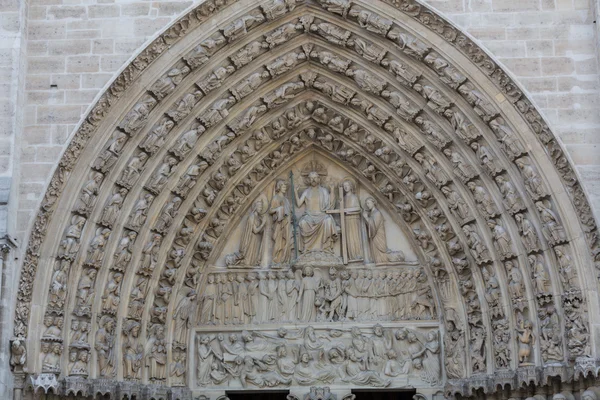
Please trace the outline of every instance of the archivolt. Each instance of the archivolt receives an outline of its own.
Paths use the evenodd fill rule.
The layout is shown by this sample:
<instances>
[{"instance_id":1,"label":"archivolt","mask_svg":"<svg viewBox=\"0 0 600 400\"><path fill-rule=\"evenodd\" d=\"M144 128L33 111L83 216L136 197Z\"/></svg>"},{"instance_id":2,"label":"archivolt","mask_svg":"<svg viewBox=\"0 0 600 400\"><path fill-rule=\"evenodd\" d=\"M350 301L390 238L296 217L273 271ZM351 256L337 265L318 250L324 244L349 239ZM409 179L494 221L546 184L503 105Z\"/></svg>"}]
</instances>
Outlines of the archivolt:
<instances>
[{"instance_id":1,"label":"archivolt","mask_svg":"<svg viewBox=\"0 0 600 400\"><path fill-rule=\"evenodd\" d=\"M63 335L51 339L73 347L69 328L74 320L89 322L92 333L114 319L118 332L143 321L141 337L151 337L166 329L170 343L172 319L180 299L203 287L203 266L213 260L231 229L258 190L256 185L274 177L307 148L314 148L349 167L379 194L421 248L421 260L427 267L445 327L444 338L449 393L470 393L471 389L495 390L497 384L517 386L555 375L567 376L567 364L598 353L589 333L598 313L584 314L588 304L597 304L597 290L591 258L597 253L596 227L584 194L566 157L543 120L507 75L476 44L417 2L320 1L316 3L275 0L259 3L244 0L225 4L206 2L172 26L126 68L83 122L57 168L33 228L23 266L15 323L15 336L26 336L31 355L50 339L34 329L45 318L49 325L64 322ZM101 371L95 363L89 365L90 377L125 378L120 361ZM520 355L521 333L529 324L536 339L532 355ZM40 357L29 357L28 370L41 373ZM58 373L72 374L65 350ZM459 379L496 371L507 371L485 379ZM543 369L541 376L534 367L560 363L564 367ZM565 319L562 329L550 316L556 313ZM82 348L94 348L94 337L90 334ZM121 361L118 342L125 338L119 334L113 348ZM182 347L175 343L168 350L168 358ZM104 301L106 292L117 302L112 306Z\"/></svg>"}]
</instances>

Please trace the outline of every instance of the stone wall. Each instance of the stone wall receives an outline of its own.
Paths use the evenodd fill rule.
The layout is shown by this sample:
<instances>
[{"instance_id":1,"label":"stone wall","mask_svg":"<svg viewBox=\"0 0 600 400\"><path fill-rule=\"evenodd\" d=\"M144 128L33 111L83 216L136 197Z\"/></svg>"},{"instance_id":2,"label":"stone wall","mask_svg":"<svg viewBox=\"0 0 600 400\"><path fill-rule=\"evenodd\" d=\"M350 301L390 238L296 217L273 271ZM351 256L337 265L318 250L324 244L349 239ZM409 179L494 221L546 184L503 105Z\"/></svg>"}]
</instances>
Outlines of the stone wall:
<instances>
[{"instance_id":1,"label":"stone wall","mask_svg":"<svg viewBox=\"0 0 600 400\"><path fill-rule=\"evenodd\" d=\"M191 1L79 0L4 0L0 3L1 67L3 72L0 99L0 234L8 222L9 230L23 242L51 173L77 123L104 86L144 43L192 5ZM428 2L472 35L502 63L527 90L566 146L581 175L596 213L600 214L600 95L598 67L599 30L595 22L599 2L592 0L442 0ZM4 274L3 284L8 286L17 279L17 273L9 269ZM1 195L12 183L12 188L7 221L5 211L7 199ZM0 298L7 303L15 294L0 288ZM1 389L7 375L0 374L0 398L6 398ZM6 371L6 361L0 355L0 370ZM0 348L0 354L6 354L6 343L4 339ZM12 310L0 320L11 319ZM11 331L0 327L4 337Z\"/></svg>"}]
</instances>

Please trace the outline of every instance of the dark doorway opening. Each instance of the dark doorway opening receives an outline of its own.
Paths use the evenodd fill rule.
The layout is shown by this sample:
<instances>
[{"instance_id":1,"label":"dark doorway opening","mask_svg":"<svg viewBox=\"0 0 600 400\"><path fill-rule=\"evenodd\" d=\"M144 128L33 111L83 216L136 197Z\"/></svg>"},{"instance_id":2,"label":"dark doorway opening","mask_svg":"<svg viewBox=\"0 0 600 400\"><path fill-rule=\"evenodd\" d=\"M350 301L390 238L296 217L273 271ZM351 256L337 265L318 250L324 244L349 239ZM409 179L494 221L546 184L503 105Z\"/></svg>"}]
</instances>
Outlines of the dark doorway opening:
<instances>
[{"instance_id":1,"label":"dark doorway opening","mask_svg":"<svg viewBox=\"0 0 600 400\"><path fill-rule=\"evenodd\" d=\"M231 400L286 400L289 393L289 390L274 390L272 391L227 391L226 396Z\"/></svg>"},{"instance_id":2,"label":"dark doorway opening","mask_svg":"<svg viewBox=\"0 0 600 400\"><path fill-rule=\"evenodd\" d=\"M356 400L412 400L412 397L416 394L416 390L412 389L385 389L381 390L375 389L357 389L350 392L356 396Z\"/></svg>"}]
</instances>

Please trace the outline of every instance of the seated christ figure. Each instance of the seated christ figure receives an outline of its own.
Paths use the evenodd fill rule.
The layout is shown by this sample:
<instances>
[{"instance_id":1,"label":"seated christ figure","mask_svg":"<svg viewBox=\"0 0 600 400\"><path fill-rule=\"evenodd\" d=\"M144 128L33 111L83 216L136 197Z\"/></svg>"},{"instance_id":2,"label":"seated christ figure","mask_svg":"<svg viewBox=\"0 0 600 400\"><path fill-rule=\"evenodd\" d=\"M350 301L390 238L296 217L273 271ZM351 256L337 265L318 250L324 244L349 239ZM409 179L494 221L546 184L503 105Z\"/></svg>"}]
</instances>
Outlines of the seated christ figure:
<instances>
[{"instance_id":1,"label":"seated christ figure","mask_svg":"<svg viewBox=\"0 0 600 400\"><path fill-rule=\"evenodd\" d=\"M305 206L304 214L300 217L298 225L303 247L302 253L306 253L312 251L324 251L333 252L334 243L337 238L337 228L333 217L326 211L334 207L334 200L331 192L320 183L320 176L317 171L313 171L308 174L308 182L310 186L304 190L299 198L296 196L296 202L299 207Z\"/></svg>"}]
</instances>

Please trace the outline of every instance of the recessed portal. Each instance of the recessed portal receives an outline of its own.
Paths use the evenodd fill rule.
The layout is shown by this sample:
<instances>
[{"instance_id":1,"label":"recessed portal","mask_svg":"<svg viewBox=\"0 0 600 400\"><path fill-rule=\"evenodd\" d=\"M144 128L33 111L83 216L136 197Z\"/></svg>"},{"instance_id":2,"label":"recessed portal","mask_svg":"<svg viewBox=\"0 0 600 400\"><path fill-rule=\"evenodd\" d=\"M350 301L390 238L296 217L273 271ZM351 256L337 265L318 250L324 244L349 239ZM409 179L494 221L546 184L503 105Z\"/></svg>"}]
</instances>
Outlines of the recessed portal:
<instances>
[{"instance_id":1,"label":"recessed portal","mask_svg":"<svg viewBox=\"0 0 600 400\"><path fill-rule=\"evenodd\" d=\"M274 391L236 391L226 392L226 396L231 400L286 400L289 393L289 391L285 390L280 391L276 390Z\"/></svg>"},{"instance_id":2,"label":"recessed portal","mask_svg":"<svg viewBox=\"0 0 600 400\"><path fill-rule=\"evenodd\" d=\"M356 400L366 400L364 399L373 400L412 400L413 396L416 394L416 390L407 390L403 389L393 390L385 390L363 389L357 390L352 390L352 394L356 395Z\"/></svg>"}]
</instances>

